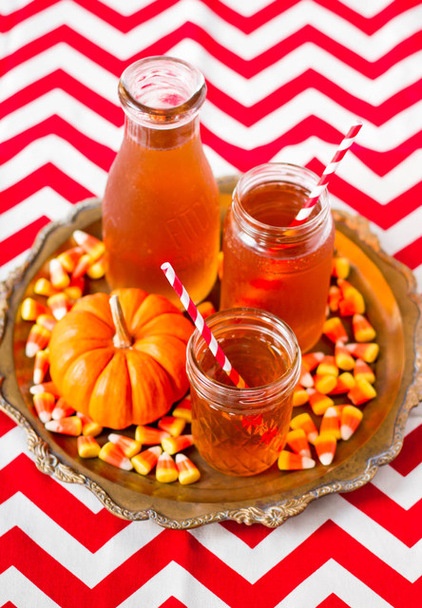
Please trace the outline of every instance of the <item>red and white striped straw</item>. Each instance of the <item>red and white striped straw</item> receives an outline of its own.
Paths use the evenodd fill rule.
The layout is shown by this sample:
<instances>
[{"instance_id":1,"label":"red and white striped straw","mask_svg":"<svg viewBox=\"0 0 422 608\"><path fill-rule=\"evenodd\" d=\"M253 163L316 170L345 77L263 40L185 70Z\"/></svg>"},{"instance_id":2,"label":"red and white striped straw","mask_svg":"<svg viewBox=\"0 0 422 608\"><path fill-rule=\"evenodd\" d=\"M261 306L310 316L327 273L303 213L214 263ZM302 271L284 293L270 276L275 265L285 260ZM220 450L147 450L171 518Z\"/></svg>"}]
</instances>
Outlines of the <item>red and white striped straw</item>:
<instances>
[{"instance_id":1,"label":"red and white striped straw","mask_svg":"<svg viewBox=\"0 0 422 608\"><path fill-rule=\"evenodd\" d=\"M331 161L325 169L316 185L311 192L305 204L300 210L290 226L296 226L301 224L307 220L319 198L327 186L331 175L335 172L339 164L353 143L362 126L362 122L356 121L351 127L338 148Z\"/></svg>"},{"instance_id":2,"label":"red and white striped straw","mask_svg":"<svg viewBox=\"0 0 422 608\"><path fill-rule=\"evenodd\" d=\"M185 288L176 274L170 263L166 262L160 266L170 284L173 288L187 312L215 358L223 370L237 388L246 388L246 384L243 379L233 367L221 348L202 316L193 302Z\"/></svg>"}]
</instances>

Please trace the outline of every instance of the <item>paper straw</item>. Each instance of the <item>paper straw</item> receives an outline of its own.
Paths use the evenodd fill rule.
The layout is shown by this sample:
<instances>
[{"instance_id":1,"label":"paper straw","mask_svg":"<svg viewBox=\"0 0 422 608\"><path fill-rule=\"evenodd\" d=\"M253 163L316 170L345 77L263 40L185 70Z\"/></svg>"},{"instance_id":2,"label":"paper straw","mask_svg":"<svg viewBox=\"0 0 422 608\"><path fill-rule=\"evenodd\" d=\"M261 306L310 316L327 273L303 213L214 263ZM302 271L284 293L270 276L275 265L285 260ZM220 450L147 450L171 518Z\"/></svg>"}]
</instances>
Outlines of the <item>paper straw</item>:
<instances>
[{"instance_id":1,"label":"paper straw","mask_svg":"<svg viewBox=\"0 0 422 608\"><path fill-rule=\"evenodd\" d=\"M327 186L331 175L335 172L339 164L353 143L362 126L362 122L356 121L351 127L338 148L331 161L325 169L316 185L311 192L306 202L290 225L293 226L299 225L306 221L322 193Z\"/></svg>"},{"instance_id":2,"label":"paper straw","mask_svg":"<svg viewBox=\"0 0 422 608\"><path fill-rule=\"evenodd\" d=\"M226 356L206 323L181 282L170 263L166 262L160 266L170 284L178 296L182 304L191 318L197 329L205 341L211 352L223 370L237 388L246 388L246 384L239 374L232 366L230 362Z\"/></svg>"}]
</instances>

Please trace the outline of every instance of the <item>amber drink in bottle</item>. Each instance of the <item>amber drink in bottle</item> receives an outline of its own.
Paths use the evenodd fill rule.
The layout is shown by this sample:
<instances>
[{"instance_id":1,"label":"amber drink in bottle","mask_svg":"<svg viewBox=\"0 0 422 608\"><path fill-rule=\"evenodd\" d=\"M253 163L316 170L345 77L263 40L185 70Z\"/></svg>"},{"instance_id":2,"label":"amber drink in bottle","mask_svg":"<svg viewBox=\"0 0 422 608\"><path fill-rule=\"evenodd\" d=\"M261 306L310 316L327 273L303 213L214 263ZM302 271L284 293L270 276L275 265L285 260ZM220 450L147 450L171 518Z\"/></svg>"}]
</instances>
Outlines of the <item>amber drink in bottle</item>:
<instances>
[{"instance_id":1,"label":"amber drink in bottle","mask_svg":"<svg viewBox=\"0 0 422 608\"><path fill-rule=\"evenodd\" d=\"M206 87L203 75L189 63L170 57L150 57L134 63L123 72L119 84L119 96L126 117L123 140L109 173L103 200L103 231L107 254L107 280L111 288L124 287L138 287L154 293L159 293L180 304L159 268L164 261L171 261L196 303L206 297L216 280L220 225L218 188L202 146L199 130L199 111L205 99Z\"/></svg>"},{"instance_id":2,"label":"amber drink in bottle","mask_svg":"<svg viewBox=\"0 0 422 608\"><path fill-rule=\"evenodd\" d=\"M223 244L224 257L220 307L224 309L239 306L250 306L271 311L289 324L295 333L302 351L311 349L320 337L325 318L334 246L334 226L326 190L322 193L309 218L302 225L290 226L318 179L314 173L305 168L285 163L269 163L254 168L241 177L234 191L232 205L226 217Z\"/></svg>"}]
</instances>

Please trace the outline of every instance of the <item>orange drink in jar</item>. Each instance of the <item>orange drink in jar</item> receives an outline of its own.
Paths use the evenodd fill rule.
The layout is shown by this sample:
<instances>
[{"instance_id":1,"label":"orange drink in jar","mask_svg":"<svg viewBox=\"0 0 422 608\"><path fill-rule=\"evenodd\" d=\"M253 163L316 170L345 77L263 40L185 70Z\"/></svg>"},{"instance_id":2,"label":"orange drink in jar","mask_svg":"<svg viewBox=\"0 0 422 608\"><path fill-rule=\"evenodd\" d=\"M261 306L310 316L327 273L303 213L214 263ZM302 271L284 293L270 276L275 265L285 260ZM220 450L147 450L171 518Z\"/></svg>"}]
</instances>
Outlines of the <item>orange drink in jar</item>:
<instances>
[{"instance_id":1,"label":"orange drink in jar","mask_svg":"<svg viewBox=\"0 0 422 608\"><path fill-rule=\"evenodd\" d=\"M291 326L303 352L313 347L320 337L325 316L332 264L335 232L327 192L323 192L309 217L302 225L290 226L307 199L312 188L318 181L317 176L306 168L284 163L269 163L257 167L242 176L234 191L232 205L227 214L224 229L223 249L224 255L220 308L224 309L238 306L250 306L271 311Z\"/></svg>"},{"instance_id":2,"label":"orange drink in jar","mask_svg":"<svg viewBox=\"0 0 422 608\"><path fill-rule=\"evenodd\" d=\"M207 324L234 368L246 382L247 388L235 388L215 359L197 330L193 334L187 347L187 370L191 387L192 415L192 432L195 444L202 457L214 468L227 475L250 476L264 471L273 465L284 446L291 418L293 390L298 381L301 362L300 350L293 332L286 324L270 313L260 310L241 308L216 313L207 318Z\"/></svg>"},{"instance_id":3,"label":"orange drink in jar","mask_svg":"<svg viewBox=\"0 0 422 608\"><path fill-rule=\"evenodd\" d=\"M119 85L119 95L126 116L123 142L109 173L103 200L103 231L107 254L106 277L111 288L124 287L139 287L149 292L163 294L178 305L177 298L160 271L160 264L170 259L196 302L206 297L216 280L220 225L220 215L217 184L203 149L199 131L199 110L205 98L206 88L202 74L187 63L170 57L151 57L139 61L128 67L122 75Z\"/></svg>"}]
</instances>

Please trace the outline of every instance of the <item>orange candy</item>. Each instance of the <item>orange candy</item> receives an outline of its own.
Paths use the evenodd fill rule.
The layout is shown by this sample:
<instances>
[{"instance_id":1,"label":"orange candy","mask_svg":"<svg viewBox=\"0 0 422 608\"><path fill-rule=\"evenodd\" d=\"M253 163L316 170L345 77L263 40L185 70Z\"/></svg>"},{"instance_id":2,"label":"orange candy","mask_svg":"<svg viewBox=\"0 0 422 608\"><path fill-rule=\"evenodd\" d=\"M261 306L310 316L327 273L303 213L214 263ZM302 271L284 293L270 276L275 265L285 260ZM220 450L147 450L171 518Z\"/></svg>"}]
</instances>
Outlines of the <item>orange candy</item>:
<instances>
[{"instance_id":1,"label":"orange candy","mask_svg":"<svg viewBox=\"0 0 422 608\"><path fill-rule=\"evenodd\" d=\"M132 465L137 472L142 475L146 475L156 466L158 459L162 452L161 446L153 446L143 451L131 458Z\"/></svg>"},{"instance_id":2,"label":"orange candy","mask_svg":"<svg viewBox=\"0 0 422 608\"><path fill-rule=\"evenodd\" d=\"M170 454L164 451L158 458L156 466L156 478L158 482L165 483L171 483L177 480L179 475L179 472L175 462Z\"/></svg>"},{"instance_id":3,"label":"orange candy","mask_svg":"<svg viewBox=\"0 0 422 608\"><path fill-rule=\"evenodd\" d=\"M39 325L47 329L51 332L58 321L50 314L42 314L37 317L36 322Z\"/></svg>"},{"instance_id":4,"label":"orange candy","mask_svg":"<svg viewBox=\"0 0 422 608\"><path fill-rule=\"evenodd\" d=\"M51 285L56 289L62 290L68 286L70 282L70 278L68 274L64 269L60 262L57 258L53 258L50 260L49 267Z\"/></svg>"},{"instance_id":5,"label":"orange candy","mask_svg":"<svg viewBox=\"0 0 422 608\"><path fill-rule=\"evenodd\" d=\"M57 258L61 265L67 272L71 274L74 270L77 263L84 251L82 247L76 246L66 250L58 255Z\"/></svg>"},{"instance_id":6,"label":"orange candy","mask_svg":"<svg viewBox=\"0 0 422 608\"><path fill-rule=\"evenodd\" d=\"M46 349L49 343L51 335L51 332L45 328L36 323L32 325L32 326L28 335L25 348L25 355L29 358L35 357L35 356L38 351Z\"/></svg>"},{"instance_id":7,"label":"orange candy","mask_svg":"<svg viewBox=\"0 0 422 608\"><path fill-rule=\"evenodd\" d=\"M190 398L184 398L173 410L172 415L175 417L184 419L186 422L190 423L192 420L192 407Z\"/></svg>"},{"instance_id":8,"label":"orange candy","mask_svg":"<svg viewBox=\"0 0 422 608\"><path fill-rule=\"evenodd\" d=\"M75 230L72 235L75 241L90 257L92 261L96 261L104 255L105 251L105 245L101 240L90 234L81 230Z\"/></svg>"},{"instance_id":9,"label":"orange candy","mask_svg":"<svg viewBox=\"0 0 422 608\"><path fill-rule=\"evenodd\" d=\"M49 392L53 394L56 398L60 397L59 393L56 387L52 381L46 381L48 382L43 382L39 384L31 386L29 389L30 393L33 395L43 392Z\"/></svg>"},{"instance_id":10,"label":"orange candy","mask_svg":"<svg viewBox=\"0 0 422 608\"><path fill-rule=\"evenodd\" d=\"M162 438L161 443L163 450L169 454L173 455L193 445L193 437L190 433L176 437L172 437L170 436Z\"/></svg>"},{"instance_id":11,"label":"orange candy","mask_svg":"<svg viewBox=\"0 0 422 608\"><path fill-rule=\"evenodd\" d=\"M175 437L181 435L186 425L186 421L182 418L174 416L163 416L158 422L158 427L162 430L168 432L171 436Z\"/></svg>"},{"instance_id":12,"label":"orange candy","mask_svg":"<svg viewBox=\"0 0 422 608\"><path fill-rule=\"evenodd\" d=\"M355 314L352 319L352 326L354 337L357 342L371 342L375 339L376 335L376 331L375 330L369 321L364 315L360 314Z\"/></svg>"},{"instance_id":13,"label":"orange candy","mask_svg":"<svg viewBox=\"0 0 422 608\"><path fill-rule=\"evenodd\" d=\"M323 375L316 375L314 378L314 383L315 389L318 393L327 394L333 391L337 384L337 376L330 374L325 374Z\"/></svg>"},{"instance_id":14,"label":"orange candy","mask_svg":"<svg viewBox=\"0 0 422 608\"><path fill-rule=\"evenodd\" d=\"M288 432L286 439L286 444L297 454L311 458L311 452L309 443L307 437L303 428L298 428Z\"/></svg>"},{"instance_id":15,"label":"orange candy","mask_svg":"<svg viewBox=\"0 0 422 608\"><path fill-rule=\"evenodd\" d=\"M184 454L178 453L175 457L175 462L178 472L178 480L180 484L185 485L194 483L200 479L200 471L192 461Z\"/></svg>"},{"instance_id":16,"label":"orange candy","mask_svg":"<svg viewBox=\"0 0 422 608\"><path fill-rule=\"evenodd\" d=\"M343 343L340 342L335 344L334 352L335 362L338 368L347 371L349 371L353 369L355 365L355 360L349 351Z\"/></svg>"},{"instance_id":17,"label":"orange candy","mask_svg":"<svg viewBox=\"0 0 422 608\"><path fill-rule=\"evenodd\" d=\"M142 446L140 442L130 437L116 433L112 433L108 435L108 440L120 448L122 452L126 457L130 459L140 452Z\"/></svg>"},{"instance_id":18,"label":"orange candy","mask_svg":"<svg viewBox=\"0 0 422 608\"><path fill-rule=\"evenodd\" d=\"M345 279L349 276L350 270L350 262L348 258L341 256L334 256L333 260L332 271L332 276L338 278Z\"/></svg>"},{"instance_id":19,"label":"orange candy","mask_svg":"<svg viewBox=\"0 0 422 608\"><path fill-rule=\"evenodd\" d=\"M356 381L353 375L349 372L344 372L338 376L335 387L328 393L331 395L337 395L344 394L350 391L355 385Z\"/></svg>"},{"instance_id":20,"label":"orange candy","mask_svg":"<svg viewBox=\"0 0 422 608\"><path fill-rule=\"evenodd\" d=\"M336 452L337 442L335 435L331 432L324 432L319 434L315 440L314 445L319 460L325 467L331 464L334 458L335 452Z\"/></svg>"},{"instance_id":21,"label":"orange candy","mask_svg":"<svg viewBox=\"0 0 422 608\"><path fill-rule=\"evenodd\" d=\"M294 389L293 396L293 407L295 407L303 405L309 401L309 395L306 389L300 386L298 386Z\"/></svg>"},{"instance_id":22,"label":"orange candy","mask_svg":"<svg viewBox=\"0 0 422 608\"><path fill-rule=\"evenodd\" d=\"M64 292L60 292L52 295L48 298L47 303L55 319L58 320L62 319L67 313L70 310L71 306L70 298Z\"/></svg>"},{"instance_id":23,"label":"orange candy","mask_svg":"<svg viewBox=\"0 0 422 608\"><path fill-rule=\"evenodd\" d=\"M37 317L42 314L47 314L50 312L47 306L31 297L28 297L23 300L21 307L21 316L23 320L30 321L36 321Z\"/></svg>"},{"instance_id":24,"label":"orange candy","mask_svg":"<svg viewBox=\"0 0 422 608\"><path fill-rule=\"evenodd\" d=\"M340 431L340 422L341 420L339 411L333 405L327 409L322 418L320 428L320 434L323 434L325 432L329 432L333 433L337 440L341 438Z\"/></svg>"},{"instance_id":25,"label":"orange candy","mask_svg":"<svg viewBox=\"0 0 422 608\"><path fill-rule=\"evenodd\" d=\"M366 380L371 384L375 382L375 375L370 365L361 359L357 359L355 363L354 372L354 376L356 380L360 378L364 378Z\"/></svg>"},{"instance_id":26,"label":"orange candy","mask_svg":"<svg viewBox=\"0 0 422 608\"><path fill-rule=\"evenodd\" d=\"M359 358L367 363L371 363L375 361L379 353L379 345L374 342L369 343L350 343L345 346L355 358Z\"/></svg>"},{"instance_id":27,"label":"orange candy","mask_svg":"<svg viewBox=\"0 0 422 608\"><path fill-rule=\"evenodd\" d=\"M305 412L301 414L299 414L291 419L290 424L291 429L294 430L300 428L304 431L309 443L313 443L314 439L318 436L318 431L309 413Z\"/></svg>"},{"instance_id":28,"label":"orange candy","mask_svg":"<svg viewBox=\"0 0 422 608\"><path fill-rule=\"evenodd\" d=\"M311 389L310 390L309 402L313 412L316 415L323 415L330 406L334 405L334 401L327 395Z\"/></svg>"},{"instance_id":29,"label":"orange candy","mask_svg":"<svg viewBox=\"0 0 422 608\"><path fill-rule=\"evenodd\" d=\"M41 392L33 396L33 403L39 419L44 423L46 423L52 419L52 413L54 409L56 400L55 396L53 394L46 392Z\"/></svg>"},{"instance_id":30,"label":"orange candy","mask_svg":"<svg viewBox=\"0 0 422 608\"><path fill-rule=\"evenodd\" d=\"M278 466L279 470L285 471L300 470L309 469L315 467L315 460L306 456L304 456L286 450L282 450L279 455L278 460Z\"/></svg>"},{"instance_id":31,"label":"orange candy","mask_svg":"<svg viewBox=\"0 0 422 608\"><path fill-rule=\"evenodd\" d=\"M342 321L339 317L331 317L324 322L322 333L333 343L342 342L348 342L348 335Z\"/></svg>"},{"instance_id":32,"label":"orange candy","mask_svg":"<svg viewBox=\"0 0 422 608\"><path fill-rule=\"evenodd\" d=\"M168 432L157 429L153 427L140 425L136 427L135 434L135 439L144 445L153 445L160 444L163 438L171 437Z\"/></svg>"},{"instance_id":33,"label":"orange candy","mask_svg":"<svg viewBox=\"0 0 422 608\"><path fill-rule=\"evenodd\" d=\"M57 292L57 288L56 290L51 283L51 281L44 277L40 277L34 284L34 294L40 295L48 297L52 295Z\"/></svg>"},{"instance_id":34,"label":"orange candy","mask_svg":"<svg viewBox=\"0 0 422 608\"><path fill-rule=\"evenodd\" d=\"M55 405L54 409L52 413L52 420L58 420L71 416L75 413L75 410L66 403L62 397L59 397Z\"/></svg>"},{"instance_id":35,"label":"orange candy","mask_svg":"<svg viewBox=\"0 0 422 608\"><path fill-rule=\"evenodd\" d=\"M77 416L81 419L82 427L82 434L85 436L90 436L95 437L99 435L103 431L103 427L93 420L88 416L77 411Z\"/></svg>"},{"instance_id":36,"label":"orange candy","mask_svg":"<svg viewBox=\"0 0 422 608\"><path fill-rule=\"evenodd\" d=\"M41 384L45 378L49 369L49 352L47 348L43 350L38 350L35 355L35 358L33 370L33 380L34 384Z\"/></svg>"},{"instance_id":37,"label":"orange candy","mask_svg":"<svg viewBox=\"0 0 422 608\"><path fill-rule=\"evenodd\" d=\"M129 471L133 469L133 466L130 460L123 453L119 446L110 441L109 441L101 447L98 457L105 462L111 465L124 470ZM79 418L75 417L79 420Z\"/></svg>"},{"instance_id":38,"label":"orange candy","mask_svg":"<svg viewBox=\"0 0 422 608\"><path fill-rule=\"evenodd\" d=\"M351 389L347 395L351 402L355 405L361 405L372 399L376 397L377 393L373 385L363 378L358 378L356 381L355 386Z\"/></svg>"},{"instance_id":39,"label":"orange candy","mask_svg":"<svg viewBox=\"0 0 422 608\"><path fill-rule=\"evenodd\" d=\"M341 316L352 316L357 313L363 314L365 311L365 301L360 291L356 289L353 285L344 279L338 279L338 286L340 287L341 295L339 303L339 311Z\"/></svg>"},{"instance_id":40,"label":"orange candy","mask_svg":"<svg viewBox=\"0 0 422 608\"><path fill-rule=\"evenodd\" d=\"M73 436L77 436L81 434L82 428L81 420L76 416L71 416L57 420L51 420L46 423L45 427L47 430L61 434Z\"/></svg>"},{"instance_id":41,"label":"orange candy","mask_svg":"<svg viewBox=\"0 0 422 608\"><path fill-rule=\"evenodd\" d=\"M302 354L302 366L308 371L313 371L322 360L324 359L325 355L322 351L317 351L313 352Z\"/></svg>"},{"instance_id":42,"label":"orange candy","mask_svg":"<svg viewBox=\"0 0 422 608\"><path fill-rule=\"evenodd\" d=\"M85 436L81 435L77 437L77 445L78 455L82 458L93 458L98 457L100 452L101 448L95 438L91 436Z\"/></svg>"},{"instance_id":43,"label":"orange candy","mask_svg":"<svg viewBox=\"0 0 422 608\"><path fill-rule=\"evenodd\" d=\"M343 409L341 415L341 426L340 424L341 438L344 440L348 440L354 433L360 424L363 417L362 411L356 407L351 405L346 405Z\"/></svg>"}]
</instances>

